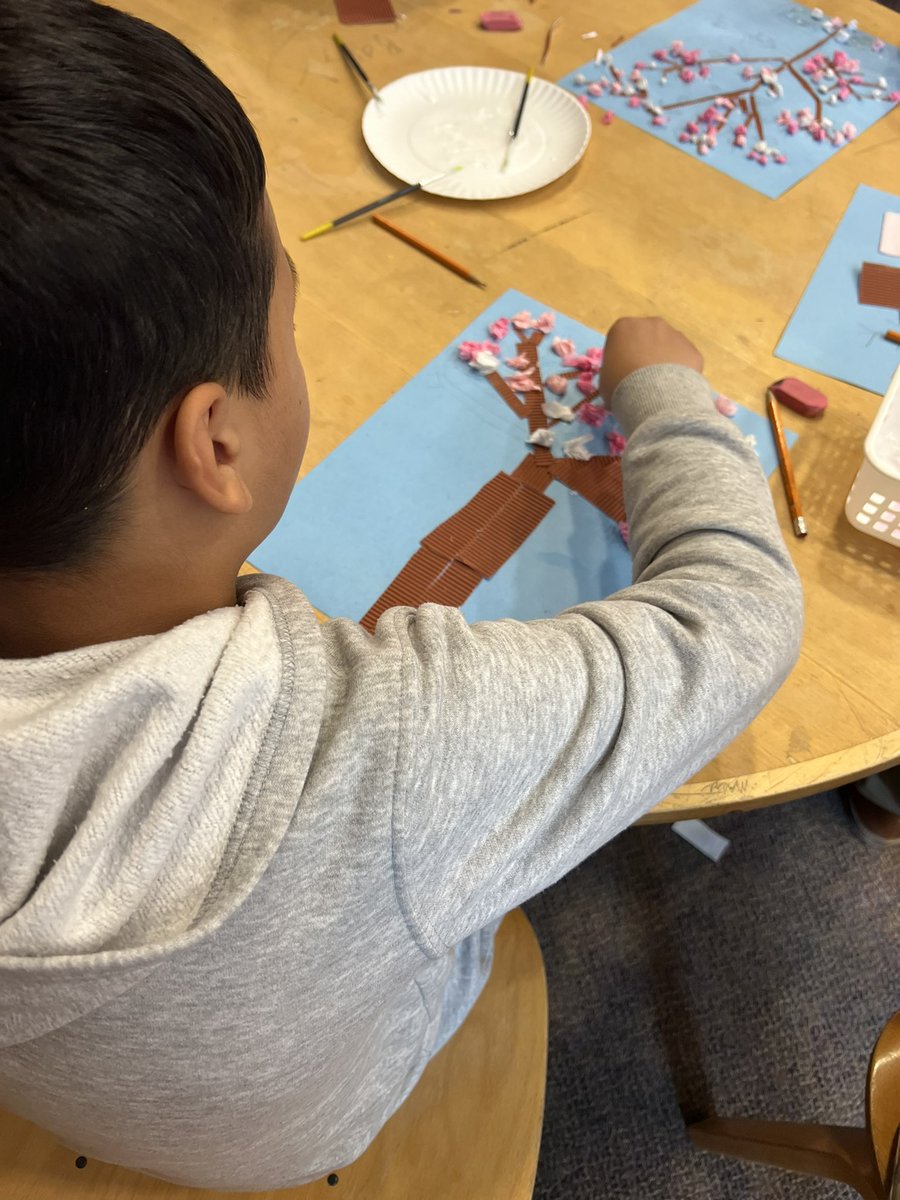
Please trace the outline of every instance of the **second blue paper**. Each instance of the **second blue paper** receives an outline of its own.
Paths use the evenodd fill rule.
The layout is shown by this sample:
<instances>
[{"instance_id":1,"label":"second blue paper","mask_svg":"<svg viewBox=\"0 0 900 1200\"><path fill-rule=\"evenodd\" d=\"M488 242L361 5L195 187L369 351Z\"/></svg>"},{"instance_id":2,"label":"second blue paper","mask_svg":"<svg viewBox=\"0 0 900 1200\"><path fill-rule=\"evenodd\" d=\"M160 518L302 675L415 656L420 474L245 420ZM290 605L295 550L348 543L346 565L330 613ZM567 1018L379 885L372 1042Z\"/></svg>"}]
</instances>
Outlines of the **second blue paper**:
<instances>
[{"instance_id":1,"label":"second blue paper","mask_svg":"<svg viewBox=\"0 0 900 1200\"><path fill-rule=\"evenodd\" d=\"M460 509L500 471L513 472L529 452L528 431L480 372L459 358L461 342L485 343L495 322L528 311L538 317L544 310L539 301L512 290L505 293L303 480L297 484L280 523L250 558L256 568L285 577L302 589L314 605L328 615L361 619L419 548L421 540ZM470 621L508 617L528 619L550 616L578 602L606 596L631 583L631 559L616 523L560 482L553 481L545 494L555 503L520 548L463 603L462 612ZM538 348L543 381L564 369L564 359L551 348L554 337L570 340L579 353L602 346L604 336L568 316L555 313L555 327ZM553 454L561 453L564 439L586 438L585 453L606 455L616 425L610 416L600 425L562 424ZM753 440L767 475L776 467L775 450L767 420L739 406L733 420ZM571 380L566 395L546 397L568 406L578 402L577 381ZM514 329L499 341L503 359L516 356ZM502 365L506 378L517 372Z\"/></svg>"},{"instance_id":2,"label":"second blue paper","mask_svg":"<svg viewBox=\"0 0 900 1200\"><path fill-rule=\"evenodd\" d=\"M775 351L779 357L882 395L900 362L900 347L884 338L886 331L900 327L900 314L887 308L858 304L858 281L863 261L899 266L898 258L881 253L879 246L882 224L886 213L900 212L900 197L865 186L859 186L794 312Z\"/></svg>"},{"instance_id":3,"label":"second blue paper","mask_svg":"<svg viewBox=\"0 0 900 1200\"><path fill-rule=\"evenodd\" d=\"M834 16L783 0L702 0L626 41L601 62L589 61L559 81L560 85L692 156L771 198L777 198L891 110L900 99L900 51Z\"/></svg>"}]
</instances>

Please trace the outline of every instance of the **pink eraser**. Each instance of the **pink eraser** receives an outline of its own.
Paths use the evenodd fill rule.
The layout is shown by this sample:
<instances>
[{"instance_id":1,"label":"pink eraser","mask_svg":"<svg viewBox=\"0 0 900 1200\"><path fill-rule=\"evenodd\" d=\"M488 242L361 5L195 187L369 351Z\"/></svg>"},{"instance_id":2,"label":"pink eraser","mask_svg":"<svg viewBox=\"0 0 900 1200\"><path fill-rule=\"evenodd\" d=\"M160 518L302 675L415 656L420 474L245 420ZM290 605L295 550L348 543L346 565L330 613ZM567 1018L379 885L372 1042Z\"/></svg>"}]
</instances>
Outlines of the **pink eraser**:
<instances>
[{"instance_id":1,"label":"pink eraser","mask_svg":"<svg viewBox=\"0 0 900 1200\"><path fill-rule=\"evenodd\" d=\"M827 407L827 398L823 393L796 378L789 377L770 384L770 389L778 400L787 407L800 414L807 417L813 417L820 416Z\"/></svg>"},{"instance_id":2,"label":"pink eraser","mask_svg":"<svg viewBox=\"0 0 900 1200\"><path fill-rule=\"evenodd\" d=\"M480 23L483 28L490 31L517 31L523 28L522 22L517 13L507 10L497 10L483 12L480 17Z\"/></svg>"}]
</instances>

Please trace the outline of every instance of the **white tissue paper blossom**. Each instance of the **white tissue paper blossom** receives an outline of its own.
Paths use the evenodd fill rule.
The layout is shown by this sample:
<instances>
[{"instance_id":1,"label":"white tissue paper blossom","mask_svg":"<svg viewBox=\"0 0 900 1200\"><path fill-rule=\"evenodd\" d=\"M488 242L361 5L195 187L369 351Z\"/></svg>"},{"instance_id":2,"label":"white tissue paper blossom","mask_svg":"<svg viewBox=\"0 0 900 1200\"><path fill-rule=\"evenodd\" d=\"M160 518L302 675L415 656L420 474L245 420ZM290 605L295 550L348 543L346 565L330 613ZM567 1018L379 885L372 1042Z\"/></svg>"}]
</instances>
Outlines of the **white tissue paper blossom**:
<instances>
[{"instance_id":1,"label":"white tissue paper blossom","mask_svg":"<svg viewBox=\"0 0 900 1200\"><path fill-rule=\"evenodd\" d=\"M566 457L583 461L589 461L592 456L590 452L587 448L587 444L591 441L593 435L588 434L565 441L562 448Z\"/></svg>"},{"instance_id":2,"label":"white tissue paper blossom","mask_svg":"<svg viewBox=\"0 0 900 1200\"><path fill-rule=\"evenodd\" d=\"M499 360L495 355L488 351L484 350L480 350L471 358L471 365L481 373L486 375L491 373L499 367Z\"/></svg>"},{"instance_id":3,"label":"white tissue paper blossom","mask_svg":"<svg viewBox=\"0 0 900 1200\"><path fill-rule=\"evenodd\" d=\"M575 413L573 409L554 400L546 400L541 406L543 413L550 419L555 419L570 422L574 420Z\"/></svg>"},{"instance_id":4,"label":"white tissue paper blossom","mask_svg":"<svg viewBox=\"0 0 900 1200\"><path fill-rule=\"evenodd\" d=\"M549 428L541 428L534 431L528 438L529 443L544 447L551 447L554 441L555 435Z\"/></svg>"}]
</instances>

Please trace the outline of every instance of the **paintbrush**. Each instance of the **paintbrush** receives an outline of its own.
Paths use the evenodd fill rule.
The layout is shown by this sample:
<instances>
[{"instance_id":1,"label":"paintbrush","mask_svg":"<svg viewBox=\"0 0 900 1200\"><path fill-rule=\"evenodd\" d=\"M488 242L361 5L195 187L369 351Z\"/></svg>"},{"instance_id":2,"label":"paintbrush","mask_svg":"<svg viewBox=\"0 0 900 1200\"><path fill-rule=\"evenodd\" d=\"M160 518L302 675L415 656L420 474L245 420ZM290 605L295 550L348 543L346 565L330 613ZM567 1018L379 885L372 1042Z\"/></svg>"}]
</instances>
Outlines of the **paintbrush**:
<instances>
[{"instance_id":1,"label":"paintbrush","mask_svg":"<svg viewBox=\"0 0 900 1200\"><path fill-rule=\"evenodd\" d=\"M520 101L512 127L509 131L508 140L503 160L501 166L501 171L506 169L512 145L518 135L528 95L532 79L534 75L534 68L529 68L526 77Z\"/></svg>"},{"instance_id":2,"label":"paintbrush","mask_svg":"<svg viewBox=\"0 0 900 1200\"><path fill-rule=\"evenodd\" d=\"M379 91L371 81L360 64L338 34L334 32L333 39L348 64L360 79L376 101L380 102L382 98Z\"/></svg>"},{"instance_id":3,"label":"paintbrush","mask_svg":"<svg viewBox=\"0 0 900 1200\"><path fill-rule=\"evenodd\" d=\"M445 177L462 169L462 166L457 166L447 172L399 189L387 195L312 229L301 235L300 240L305 241L327 232L355 218L365 214L430 185Z\"/></svg>"}]
</instances>

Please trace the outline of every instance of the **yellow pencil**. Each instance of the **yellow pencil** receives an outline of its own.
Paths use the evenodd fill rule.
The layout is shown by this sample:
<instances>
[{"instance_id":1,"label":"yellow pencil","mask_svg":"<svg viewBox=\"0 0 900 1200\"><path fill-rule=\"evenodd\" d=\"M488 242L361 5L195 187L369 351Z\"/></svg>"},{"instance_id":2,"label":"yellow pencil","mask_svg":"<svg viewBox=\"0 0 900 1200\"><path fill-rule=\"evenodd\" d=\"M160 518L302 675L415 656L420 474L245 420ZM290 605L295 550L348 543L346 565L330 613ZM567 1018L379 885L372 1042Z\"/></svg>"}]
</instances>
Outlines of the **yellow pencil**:
<instances>
[{"instance_id":1,"label":"yellow pencil","mask_svg":"<svg viewBox=\"0 0 900 1200\"><path fill-rule=\"evenodd\" d=\"M378 214L374 214L371 220L382 228L426 255L466 280L482 288L488 286L464 266L443 253L402 229Z\"/></svg>"},{"instance_id":2,"label":"yellow pencil","mask_svg":"<svg viewBox=\"0 0 900 1200\"><path fill-rule=\"evenodd\" d=\"M767 411L775 442L781 474L795 535L800 538L806 536L808 531L806 521L801 508L800 500L791 460L779 414L776 397L769 388L766 393Z\"/></svg>"}]
</instances>

